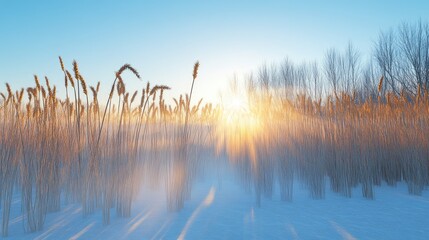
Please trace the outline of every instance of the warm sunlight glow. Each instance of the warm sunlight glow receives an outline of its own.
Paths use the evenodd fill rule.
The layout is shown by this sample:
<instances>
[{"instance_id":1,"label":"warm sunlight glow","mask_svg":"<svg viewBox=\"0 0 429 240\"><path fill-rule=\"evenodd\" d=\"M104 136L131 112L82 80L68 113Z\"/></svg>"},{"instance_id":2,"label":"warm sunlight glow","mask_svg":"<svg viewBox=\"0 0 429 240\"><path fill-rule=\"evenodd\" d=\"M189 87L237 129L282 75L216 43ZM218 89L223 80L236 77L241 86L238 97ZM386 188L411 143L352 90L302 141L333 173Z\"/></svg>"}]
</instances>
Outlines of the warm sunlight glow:
<instances>
[{"instance_id":1,"label":"warm sunlight glow","mask_svg":"<svg viewBox=\"0 0 429 240\"><path fill-rule=\"evenodd\" d=\"M245 94L241 94L235 93L237 94L231 93L233 94L230 93L228 97L228 94L224 100L223 105L224 114L227 115L241 115L248 112L249 110L248 102L247 102Z\"/></svg>"},{"instance_id":2,"label":"warm sunlight glow","mask_svg":"<svg viewBox=\"0 0 429 240\"><path fill-rule=\"evenodd\" d=\"M244 97L239 95L234 95L229 98L229 100L224 103L223 110L224 108L223 115L223 122L230 127L237 127L246 129L253 128L257 125L257 121L254 115L250 112L248 104Z\"/></svg>"},{"instance_id":3,"label":"warm sunlight glow","mask_svg":"<svg viewBox=\"0 0 429 240\"><path fill-rule=\"evenodd\" d=\"M219 124L218 132L219 140L217 144L218 151L222 149L230 156L230 161L235 162L244 160L245 161L250 161L252 171L256 171L258 167L257 161L256 146L255 140L262 132L262 124L259 115L255 112L251 111L247 101L245 101L246 97L242 97L235 95L230 98L230 101L223 106L223 115Z\"/></svg>"},{"instance_id":4,"label":"warm sunlight glow","mask_svg":"<svg viewBox=\"0 0 429 240\"><path fill-rule=\"evenodd\" d=\"M230 106L230 110L234 112L246 111L246 105L244 101L240 98L236 96L231 100Z\"/></svg>"},{"instance_id":5,"label":"warm sunlight glow","mask_svg":"<svg viewBox=\"0 0 429 240\"><path fill-rule=\"evenodd\" d=\"M0 206L0 240L29 239L265 239L429 239L429 14L429 0L401 1L292 1L278 0L256 1L149 1L129 0L126 5L117 0L102 4L95 1L0 1Z\"/></svg>"}]
</instances>

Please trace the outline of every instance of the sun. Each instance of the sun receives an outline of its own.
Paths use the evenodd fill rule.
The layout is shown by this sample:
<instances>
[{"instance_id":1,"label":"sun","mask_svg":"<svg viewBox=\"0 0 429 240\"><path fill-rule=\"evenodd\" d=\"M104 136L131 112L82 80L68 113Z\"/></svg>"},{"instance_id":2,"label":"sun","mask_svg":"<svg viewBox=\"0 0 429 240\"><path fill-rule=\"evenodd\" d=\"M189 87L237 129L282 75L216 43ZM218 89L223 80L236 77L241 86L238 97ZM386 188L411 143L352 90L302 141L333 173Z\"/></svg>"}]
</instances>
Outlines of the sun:
<instances>
[{"instance_id":1,"label":"sun","mask_svg":"<svg viewBox=\"0 0 429 240\"><path fill-rule=\"evenodd\" d=\"M242 113L247 111L247 105L245 101L241 98L237 96L233 96L228 105L228 110L235 114L238 113Z\"/></svg>"},{"instance_id":2,"label":"sun","mask_svg":"<svg viewBox=\"0 0 429 240\"><path fill-rule=\"evenodd\" d=\"M236 95L232 95L227 98L223 103L223 110L224 116L229 120L227 121L234 120L238 120L242 119L248 115L249 113L249 107L245 97L242 96L238 94Z\"/></svg>"},{"instance_id":3,"label":"sun","mask_svg":"<svg viewBox=\"0 0 429 240\"><path fill-rule=\"evenodd\" d=\"M223 116L222 121L224 126L228 128L241 128L244 130L248 131L257 129L259 125L259 120L257 116L250 110L249 105L247 101L246 102L247 98L238 94L236 95L231 95L228 100L224 102L223 107Z\"/></svg>"}]
</instances>

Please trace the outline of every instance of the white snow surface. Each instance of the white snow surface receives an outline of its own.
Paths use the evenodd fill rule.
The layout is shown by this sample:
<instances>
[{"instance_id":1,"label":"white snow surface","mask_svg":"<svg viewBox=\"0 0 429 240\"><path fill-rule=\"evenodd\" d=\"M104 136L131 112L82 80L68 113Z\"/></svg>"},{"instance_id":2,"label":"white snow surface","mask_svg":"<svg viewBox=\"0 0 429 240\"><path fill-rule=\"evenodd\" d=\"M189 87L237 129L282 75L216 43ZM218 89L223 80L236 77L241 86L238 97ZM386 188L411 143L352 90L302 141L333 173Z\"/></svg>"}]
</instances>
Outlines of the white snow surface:
<instances>
[{"instance_id":1,"label":"white snow surface","mask_svg":"<svg viewBox=\"0 0 429 240\"><path fill-rule=\"evenodd\" d=\"M310 198L308 190L298 181L294 181L293 202L281 201L277 188L271 198L262 198L261 207L256 206L254 194L247 190L237 181L232 173L217 173L198 177L193 185L191 198L187 200L183 209L177 212L167 212L165 192L163 187L156 188L143 185L138 197L133 203L132 216L128 218L116 217L114 208L110 225L103 225L101 210L84 218L80 204L63 204L60 212L48 213L43 230L32 233L26 233L23 228L20 197L18 192L13 201L9 235L6 239L14 240L19 239L187 239L429 239L429 192L426 188L421 196L409 195L405 183L399 183L395 188L384 184L374 187L375 199L369 200L362 197L360 186L354 189L352 199L330 191L327 183L325 199L317 200Z\"/></svg>"}]
</instances>

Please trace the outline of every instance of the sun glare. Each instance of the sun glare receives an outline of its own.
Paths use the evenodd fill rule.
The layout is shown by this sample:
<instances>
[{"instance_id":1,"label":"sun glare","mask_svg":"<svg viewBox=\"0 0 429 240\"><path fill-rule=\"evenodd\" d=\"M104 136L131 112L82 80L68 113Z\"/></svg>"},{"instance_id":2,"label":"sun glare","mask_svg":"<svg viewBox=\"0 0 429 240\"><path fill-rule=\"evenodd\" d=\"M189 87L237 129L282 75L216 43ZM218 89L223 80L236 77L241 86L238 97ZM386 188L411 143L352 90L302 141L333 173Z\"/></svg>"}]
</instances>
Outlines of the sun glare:
<instances>
[{"instance_id":1,"label":"sun glare","mask_svg":"<svg viewBox=\"0 0 429 240\"><path fill-rule=\"evenodd\" d=\"M241 98L237 96L234 96L231 100L230 104L229 105L229 110L233 113L241 113L246 111L247 109L247 107L245 101Z\"/></svg>"},{"instance_id":2,"label":"sun glare","mask_svg":"<svg viewBox=\"0 0 429 240\"><path fill-rule=\"evenodd\" d=\"M223 117L223 124L225 124L227 128L232 128L236 129L238 128L247 131L251 131L249 130L255 131L258 127L258 119L256 115L251 112L249 108L248 103L244 97L237 95L235 95L230 97L228 101L224 103L223 110L224 108Z\"/></svg>"},{"instance_id":3,"label":"sun glare","mask_svg":"<svg viewBox=\"0 0 429 240\"><path fill-rule=\"evenodd\" d=\"M224 116L230 121L234 119L239 119L245 117L249 112L248 104L245 100L245 98L239 95L233 95L229 97L226 100L223 105Z\"/></svg>"}]
</instances>

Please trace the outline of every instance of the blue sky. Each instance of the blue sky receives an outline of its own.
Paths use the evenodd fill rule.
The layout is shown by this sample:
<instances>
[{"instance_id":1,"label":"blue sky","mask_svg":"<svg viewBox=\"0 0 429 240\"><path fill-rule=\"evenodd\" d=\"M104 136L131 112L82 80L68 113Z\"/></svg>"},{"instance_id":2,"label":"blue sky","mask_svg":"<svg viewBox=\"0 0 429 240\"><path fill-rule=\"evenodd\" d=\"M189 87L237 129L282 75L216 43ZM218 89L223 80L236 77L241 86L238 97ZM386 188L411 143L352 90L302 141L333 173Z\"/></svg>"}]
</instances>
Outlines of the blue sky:
<instances>
[{"instance_id":1,"label":"blue sky","mask_svg":"<svg viewBox=\"0 0 429 240\"><path fill-rule=\"evenodd\" d=\"M73 58L78 61L82 73L91 86L102 81L102 90L107 94L108 85L113 81L114 73L122 64L129 63L139 70L143 78L141 82L129 76L126 80L128 90L139 90L149 81L153 84L165 84L172 87L171 96L188 91L191 83L192 68L195 61L199 60L201 64L199 78L195 88L196 97L204 97L208 100L217 100L220 89L225 89L234 72L239 76L255 69L262 64L279 62L287 56L294 61L320 60L327 49L333 47L341 49L351 40L363 55L368 55L379 32L396 26L404 21L413 23L419 20L428 21L429 1L373 1L369 0L357 1L269 1L94 1L12 1L0 0L0 91L5 92L4 83L9 82L13 88L27 87L33 84L33 74L49 77L59 88L59 94L63 93L63 79L57 58L60 54L70 70Z\"/></svg>"}]
</instances>

